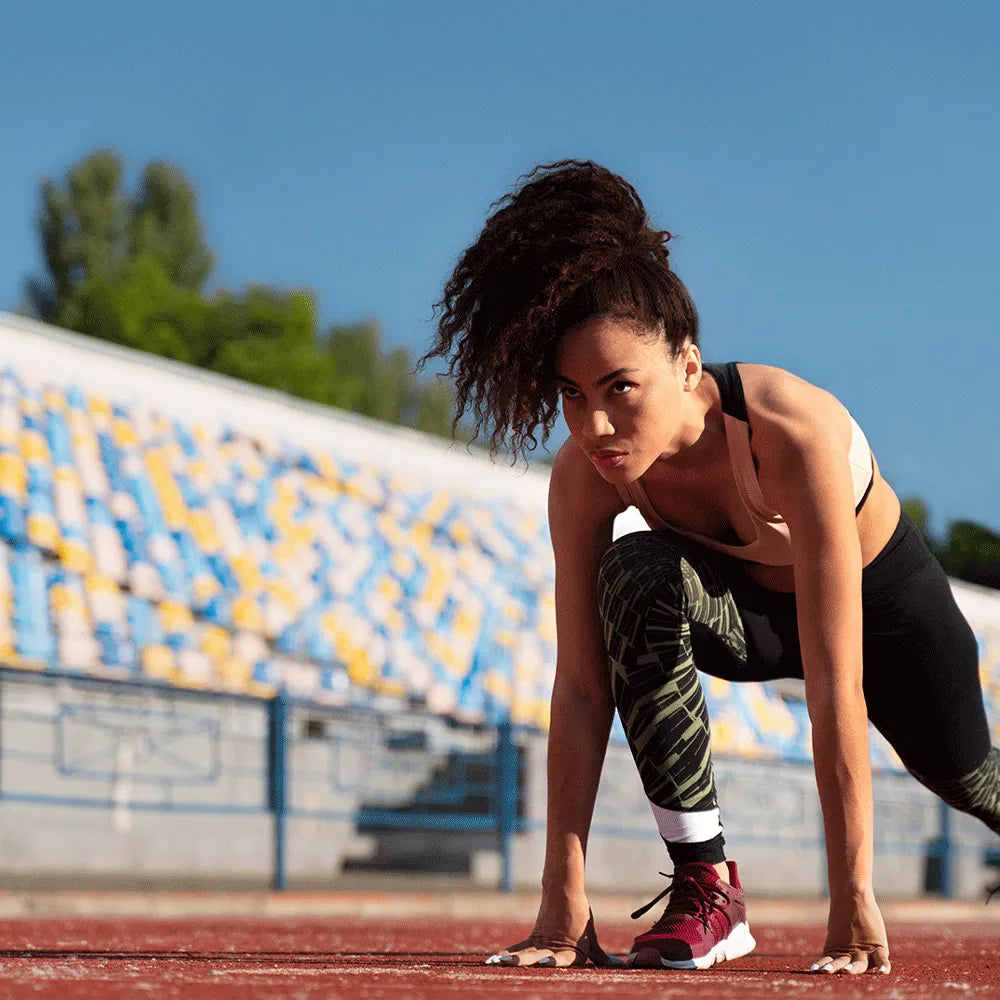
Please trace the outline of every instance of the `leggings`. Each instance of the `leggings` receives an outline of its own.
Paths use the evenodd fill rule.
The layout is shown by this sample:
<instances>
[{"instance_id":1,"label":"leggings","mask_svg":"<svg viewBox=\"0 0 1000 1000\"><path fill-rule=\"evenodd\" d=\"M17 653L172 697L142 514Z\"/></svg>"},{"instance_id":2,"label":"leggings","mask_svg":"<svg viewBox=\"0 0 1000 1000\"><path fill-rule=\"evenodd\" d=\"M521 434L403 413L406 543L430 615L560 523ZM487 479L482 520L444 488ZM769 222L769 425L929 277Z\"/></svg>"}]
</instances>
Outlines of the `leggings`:
<instances>
[{"instance_id":1,"label":"leggings","mask_svg":"<svg viewBox=\"0 0 1000 1000\"><path fill-rule=\"evenodd\" d=\"M697 670L735 682L803 677L794 596L760 587L707 548L669 531L642 531L619 537L603 555L599 575L599 601L613 694L647 796L654 806L681 812L697 812L718 807L711 764L709 718ZM991 746L980 683L976 639L954 599L945 573L928 549L917 526L904 512L890 541L862 573L863 625L863 687L869 718L897 752L908 771L953 807L979 818L1000 834L1000 750Z\"/></svg>"}]
</instances>

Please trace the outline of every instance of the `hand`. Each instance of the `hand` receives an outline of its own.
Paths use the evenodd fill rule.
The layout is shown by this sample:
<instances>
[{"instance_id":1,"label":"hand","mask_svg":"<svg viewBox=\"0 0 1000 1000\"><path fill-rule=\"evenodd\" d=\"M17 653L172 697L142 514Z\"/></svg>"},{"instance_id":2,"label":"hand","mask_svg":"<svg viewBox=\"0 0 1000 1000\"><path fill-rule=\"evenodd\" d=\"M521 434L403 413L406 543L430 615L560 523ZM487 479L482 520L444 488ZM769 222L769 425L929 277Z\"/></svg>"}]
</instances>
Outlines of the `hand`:
<instances>
[{"instance_id":1,"label":"hand","mask_svg":"<svg viewBox=\"0 0 1000 1000\"><path fill-rule=\"evenodd\" d=\"M832 894L827 937L823 955L809 970L827 974L841 973L858 974L869 972L888 973L891 969L885 925L873 893L869 891L858 895L847 893L840 895Z\"/></svg>"},{"instance_id":2,"label":"hand","mask_svg":"<svg viewBox=\"0 0 1000 1000\"><path fill-rule=\"evenodd\" d=\"M566 902L554 907L543 902L532 933L528 938L488 957L485 964L509 966L537 966L555 968L585 965L588 960L599 966L624 966L624 960L606 954L598 943L592 915L585 898L572 904Z\"/></svg>"}]
</instances>

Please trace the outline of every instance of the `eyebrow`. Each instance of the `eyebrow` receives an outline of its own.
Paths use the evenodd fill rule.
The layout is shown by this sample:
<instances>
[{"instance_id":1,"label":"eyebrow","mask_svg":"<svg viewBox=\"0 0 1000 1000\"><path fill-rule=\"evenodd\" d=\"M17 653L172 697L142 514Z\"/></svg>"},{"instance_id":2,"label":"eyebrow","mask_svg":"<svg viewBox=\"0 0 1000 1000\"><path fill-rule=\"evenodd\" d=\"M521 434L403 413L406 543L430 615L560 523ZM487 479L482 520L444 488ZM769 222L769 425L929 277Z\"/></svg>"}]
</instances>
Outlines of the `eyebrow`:
<instances>
[{"instance_id":1,"label":"eyebrow","mask_svg":"<svg viewBox=\"0 0 1000 1000\"><path fill-rule=\"evenodd\" d=\"M622 376L640 371L640 369L632 368L620 368L599 378L594 384L595 388L601 386ZM554 379L578 388L577 384L572 380L562 375L555 373Z\"/></svg>"}]
</instances>

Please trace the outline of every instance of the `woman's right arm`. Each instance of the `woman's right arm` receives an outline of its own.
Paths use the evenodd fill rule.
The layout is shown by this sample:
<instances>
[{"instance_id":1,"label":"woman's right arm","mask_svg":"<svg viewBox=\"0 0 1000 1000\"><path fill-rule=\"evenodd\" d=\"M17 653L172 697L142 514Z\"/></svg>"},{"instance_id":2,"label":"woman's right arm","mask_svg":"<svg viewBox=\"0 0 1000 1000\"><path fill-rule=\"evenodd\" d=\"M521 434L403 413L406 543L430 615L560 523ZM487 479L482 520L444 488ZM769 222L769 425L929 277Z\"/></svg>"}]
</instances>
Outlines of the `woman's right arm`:
<instances>
[{"instance_id":1,"label":"woman's right arm","mask_svg":"<svg viewBox=\"0 0 1000 1000\"><path fill-rule=\"evenodd\" d=\"M599 476L591 463L571 439L562 448L554 461L549 490L549 525L555 559L555 598L557 661L552 697L548 743L546 852L539 913L531 936L502 954L516 956L518 965L529 965L553 955L558 965L570 964L577 955L564 944L581 940L590 914L583 877L587 840L614 710L597 599L597 578L601 557L612 539L613 521L623 506L615 490Z\"/></svg>"}]
</instances>

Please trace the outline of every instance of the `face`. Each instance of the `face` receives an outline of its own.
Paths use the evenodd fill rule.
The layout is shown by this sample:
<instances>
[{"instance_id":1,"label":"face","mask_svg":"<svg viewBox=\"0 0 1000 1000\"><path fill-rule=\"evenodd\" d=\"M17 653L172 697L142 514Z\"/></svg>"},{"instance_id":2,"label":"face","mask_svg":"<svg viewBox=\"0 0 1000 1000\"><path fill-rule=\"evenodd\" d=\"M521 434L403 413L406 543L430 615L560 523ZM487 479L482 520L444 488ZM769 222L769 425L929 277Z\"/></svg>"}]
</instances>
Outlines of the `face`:
<instances>
[{"instance_id":1,"label":"face","mask_svg":"<svg viewBox=\"0 0 1000 1000\"><path fill-rule=\"evenodd\" d=\"M697 439L697 409L692 395L700 380L701 365L698 347L689 344L676 360L670 356L669 347L663 339L643 336L624 321L603 317L595 317L568 331L561 339L556 354L556 382L561 395L563 412L569 432L608 482L628 482L637 479L659 458L670 458Z\"/></svg>"}]
</instances>

